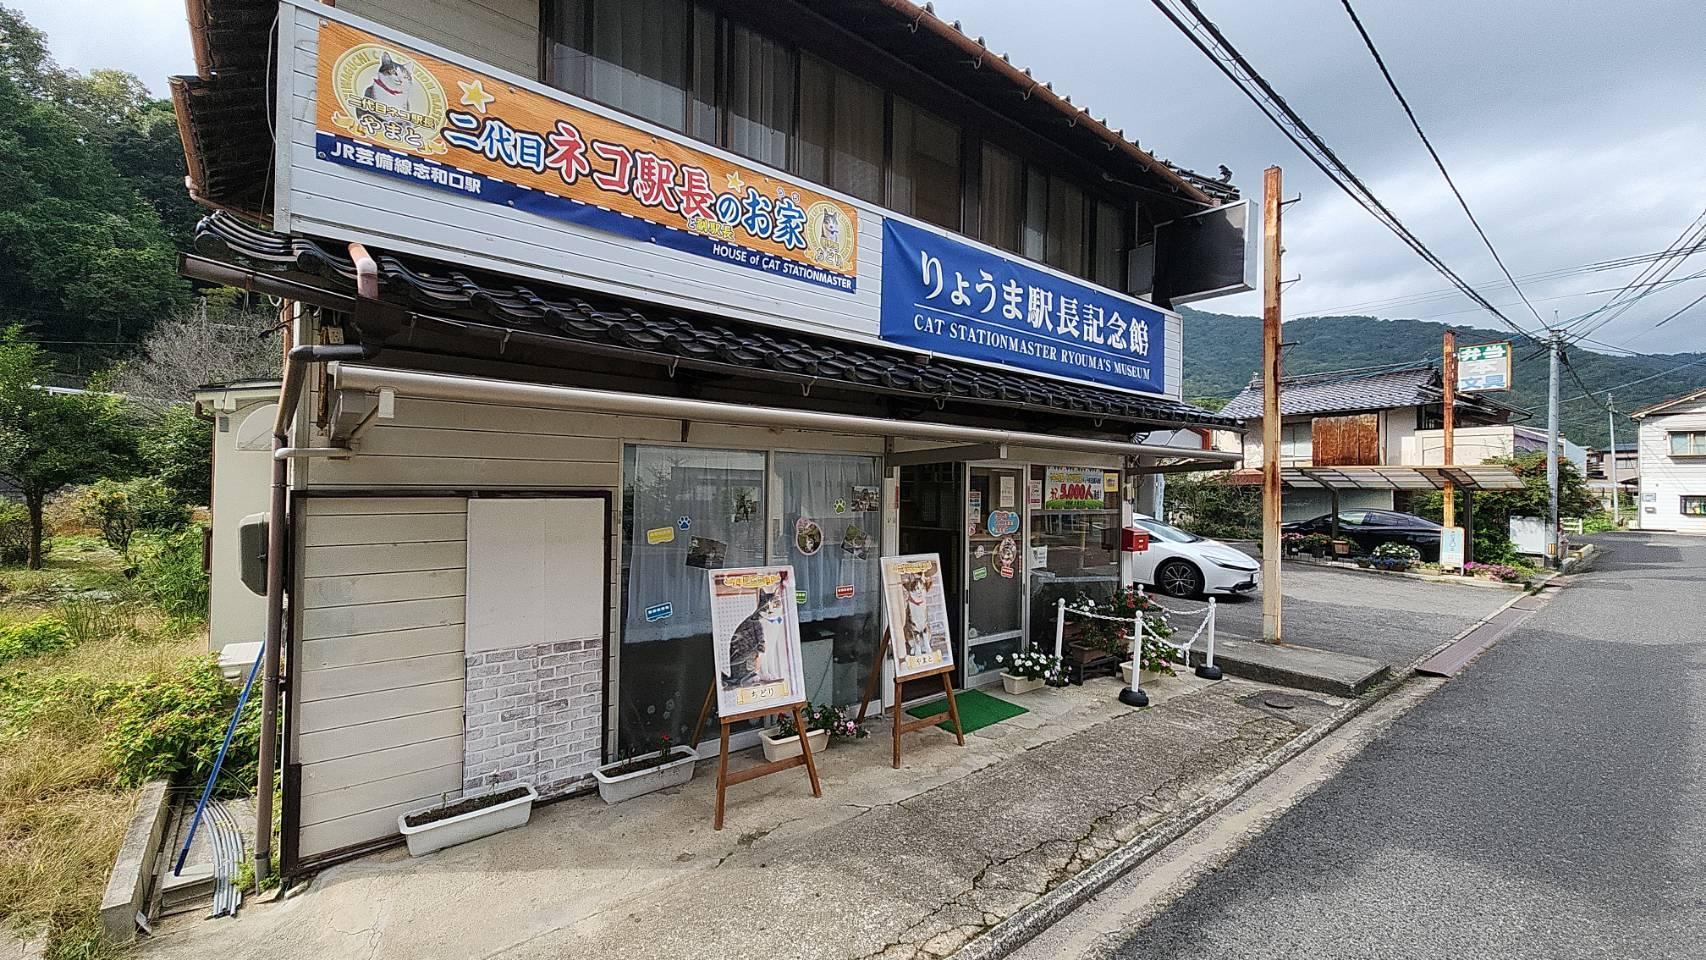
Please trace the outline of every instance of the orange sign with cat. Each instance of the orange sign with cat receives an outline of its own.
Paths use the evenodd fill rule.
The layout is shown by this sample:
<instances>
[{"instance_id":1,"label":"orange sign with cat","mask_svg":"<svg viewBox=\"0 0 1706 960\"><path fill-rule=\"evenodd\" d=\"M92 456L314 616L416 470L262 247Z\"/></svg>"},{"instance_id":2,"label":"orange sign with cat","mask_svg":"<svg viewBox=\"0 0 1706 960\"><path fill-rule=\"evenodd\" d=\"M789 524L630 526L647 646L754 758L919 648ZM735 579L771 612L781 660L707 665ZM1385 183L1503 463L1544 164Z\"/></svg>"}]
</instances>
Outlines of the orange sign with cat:
<instances>
[{"instance_id":1,"label":"orange sign with cat","mask_svg":"<svg viewBox=\"0 0 1706 960\"><path fill-rule=\"evenodd\" d=\"M827 195L570 102L451 63L345 24L327 20L318 35L316 146L317 159L457 195L462 199L495 204L811 284L852 293L857 283L858 211Z\"/></svg>"}]
</instances>

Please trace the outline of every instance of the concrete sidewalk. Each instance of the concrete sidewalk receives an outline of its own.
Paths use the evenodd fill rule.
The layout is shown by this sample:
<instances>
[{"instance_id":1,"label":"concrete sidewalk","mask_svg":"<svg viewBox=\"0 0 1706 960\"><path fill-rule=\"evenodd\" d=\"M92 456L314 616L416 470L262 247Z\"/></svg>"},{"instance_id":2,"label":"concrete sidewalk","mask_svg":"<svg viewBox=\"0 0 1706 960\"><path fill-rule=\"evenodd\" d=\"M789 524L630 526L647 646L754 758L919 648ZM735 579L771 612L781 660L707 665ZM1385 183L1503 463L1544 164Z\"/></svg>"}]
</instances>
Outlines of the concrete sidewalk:
<instances>
[{"instance_id":1,"label":"concrete sidewalk","mask_svg":"<svg viewBox=\"0 0 1706 960\"><path fill-rule=\"evenodd\" d=\"M1117 681L1096 679L1081 688L1045 689L1016 699L1032 712L977 732L963 749L935 728L908 736L903 770L890 768L885 723L864 741L838 744L821 756L825 797L812 799L802 770L732 787L726 829L710 829L715 765L702 764L692 784L611 808L591 796L539 808L528 827L413 861L398 850L334 868L278 904L246 904L240 919L175 924L141 947L144 955L171 958L466 958L890 958L943 956L1331 715L1342 702L1325 696L1275 696L1276 689L1236 679L1212 684L1183 673L1150 688L1155 706L1139 712L1116 703Z\"/></svg>"}]
</instances>

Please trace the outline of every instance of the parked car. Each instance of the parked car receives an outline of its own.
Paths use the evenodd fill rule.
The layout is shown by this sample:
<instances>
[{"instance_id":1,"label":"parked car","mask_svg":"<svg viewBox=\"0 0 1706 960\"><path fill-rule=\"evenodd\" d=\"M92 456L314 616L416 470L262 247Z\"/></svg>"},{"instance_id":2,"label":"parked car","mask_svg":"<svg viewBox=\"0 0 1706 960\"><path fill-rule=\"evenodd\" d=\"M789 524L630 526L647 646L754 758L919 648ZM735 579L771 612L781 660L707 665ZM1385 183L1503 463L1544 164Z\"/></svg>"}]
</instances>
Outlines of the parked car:
<instances>
[{"instance_id":1,"label":"parked car","mask_svg":"<svg viewBox=\"0 0 1706 960\"><path fill-rule=\"evenodd\" d=\"M1414 546L1421 552L1424 560L1438 561L1441 525L1418 516L1386 510L1353 509L1339 513L1339 536L1355 543L1355 553L1369 554L1382 543L1395 542ZM1282 524L1284 533L1309 534L1313 533L1332 534L1332 514L1325 514L1311 519Z\"/></svg>"},{"instance_id":2,"label":"parked car","mask_svg":"<svg viewBox=\"0 0 1706 960\"><path fill-rule=\"evenodd\" d=\"M1150 541L1148 550L1133 554L1135 579L1171 596L1184 598L1206 593L1234 593L1256 589L1260 584L1260 565L1252 556L1222 542L1201 537L1139 513L1133 520L1134 525L1149 532Z\"/></svg>"}]
</instances>

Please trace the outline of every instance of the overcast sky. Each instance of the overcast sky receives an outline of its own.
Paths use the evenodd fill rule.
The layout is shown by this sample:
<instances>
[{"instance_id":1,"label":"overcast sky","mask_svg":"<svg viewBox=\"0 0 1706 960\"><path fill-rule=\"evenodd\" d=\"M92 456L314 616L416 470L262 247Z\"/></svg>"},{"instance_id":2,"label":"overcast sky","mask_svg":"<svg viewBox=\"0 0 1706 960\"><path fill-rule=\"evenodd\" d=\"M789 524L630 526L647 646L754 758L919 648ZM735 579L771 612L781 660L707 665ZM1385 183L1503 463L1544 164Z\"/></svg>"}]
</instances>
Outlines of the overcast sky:
<instances>
[{"instance_id":1,"label":"overcast sky","mask_svg":"<svg viewBox=\"0 0 1706 960\"><path fill-rule=\"evenodd\" d=\"M1706 207L1706 19L1696 0L1426 0L1360 0L1357 10L1474 209L1517 278L1662 250ZM1445 287L1445 281L1324 179L1199 52L1145 0L936 0L936 11L1011 58L1168 160L1209 173L1224 162L1248 195L1259 195L1262 168L1275 162L1285 169L1286 193L1304 197L1287 211L1285 275L1302 279L1285 290L1285 314L1364 313L1496 326L1491 317ZM1526 328L1536 325L1476 239L1354 33L1339 0L1199 0L1199 5L1366 183L1442 257ZM72 68L117 67L133 71L164 95L164 76L192 69L182 0L0 0L20 8L48 34L57 59ZM1647 352L1706 350L1706 301L1659 329L1654 323L1706 292L1706 275L1650 296L1593 338ZM1640 267L1523 283L1543 317L1568 319L1599 305ZM1196 304L1220 312L1257 313L1260 302L1249 294ZM1705 252L1686 262L1672 277L1706 271Z\"/></svg>"}]
</instances>

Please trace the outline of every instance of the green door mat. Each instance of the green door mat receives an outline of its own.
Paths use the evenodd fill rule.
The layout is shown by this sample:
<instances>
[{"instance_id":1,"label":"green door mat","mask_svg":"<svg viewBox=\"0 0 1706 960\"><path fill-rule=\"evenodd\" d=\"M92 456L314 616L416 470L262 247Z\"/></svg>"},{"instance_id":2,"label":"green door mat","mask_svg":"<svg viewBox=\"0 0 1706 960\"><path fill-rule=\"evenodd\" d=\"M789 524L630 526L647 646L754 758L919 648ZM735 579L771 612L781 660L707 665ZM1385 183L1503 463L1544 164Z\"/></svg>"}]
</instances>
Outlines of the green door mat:
<instances>
[{"instance_id":1,"label":"green door mat","mask_svg":"<svg viewBox=\"0 0 1706 960\"><path fill-rule=\"evenodd\" d=\"M1027 713L1026 709L1010 702L973 690L957 692L955 697L963 732L967 734L1002 721ZM936 726L951 733L953 726L951 719L946 718L947 702L945 698L906 709L909 715L919 718L944 715L944 720Z\"/></svg>"}]
</instances>

